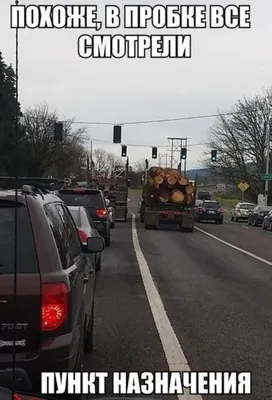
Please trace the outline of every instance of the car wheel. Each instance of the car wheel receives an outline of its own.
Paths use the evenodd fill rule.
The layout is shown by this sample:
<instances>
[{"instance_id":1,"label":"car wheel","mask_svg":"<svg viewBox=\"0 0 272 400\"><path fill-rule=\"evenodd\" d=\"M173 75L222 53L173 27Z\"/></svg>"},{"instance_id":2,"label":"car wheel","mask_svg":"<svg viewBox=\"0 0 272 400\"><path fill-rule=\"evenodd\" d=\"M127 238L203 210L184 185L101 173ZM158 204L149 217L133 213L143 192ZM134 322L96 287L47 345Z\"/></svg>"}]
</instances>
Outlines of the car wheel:
<instances>
[{"instance_id":1,"label":"car wheel","mask_svg":"<svg viewBox=\"0 0 272 400\"><path fill-rule=\"evenodd\" d=\"M231 221L234 221L234 217L232 215L231 217Z\"/></svg>"},{"instance_id":2,"label":"car wheel","mask_svg":"<svg viewBox=\"0 0 272 400\"><path fill-rule=\"evenodd\" d=\"M270 222L269 225L269 231L272 231L272 222Z\"/></svg>"},{"instance_id":3,"label":"car wheel","mask_svg":"<svg viewBox=\"0 0 272 400\"><path fill-rule=\"evenodd\" d=\"M251 225L251 223L249 219L248 219L247 223L248 221L248 225Z\"/></svg>"},{"instance_id":4,"label":"car wheel","mask_svg":"<svg viewBox=\"0 0 272 400\"><path fill-rule=\"evenodd\" d=\"M219 224L223 224L223 220L219 220L218 222Z\"/></svg>"},{"instance_id":5,"label":"car wheel","mask_svg":"<svg viewBox=\"0 0 272 400\"><path fill-rule=\"evenodd\" d=\"M265 226L264 220L262 223L262 229L265 230L268 228Z\"/></svg>"},{"instance_id":6,"label":"car wheel","mask_svg":"<svg viewBox=\"0 0 272 400\"><path fill-rule=\"evenodd\" d=\"M93 341L94 315L94 305L92 309L92 314L90 322L85 335L85 352L89 354L92 352L93 348Z\"/></svg>"},{"instance_id":7,"label":"car wheel","mask_svg":"<svg viewBox=\"0 0 272 400\"><path fill-rule=\"evenodd\" d=\"M96 264L96 271L100 271L101 269L101 255L100 255L98 260Z\"/></svg>"},{"instance_id":8,"label":"car wheel","mask_svg":"<svg viewBox=\"0 0 272 400\"><path fill-rule=\"evenodd\" d=\"M104 239L105 241L105 246L108 247L110 246L111 241L111 237L109 236Z\"/></svg>"}]
</instances>

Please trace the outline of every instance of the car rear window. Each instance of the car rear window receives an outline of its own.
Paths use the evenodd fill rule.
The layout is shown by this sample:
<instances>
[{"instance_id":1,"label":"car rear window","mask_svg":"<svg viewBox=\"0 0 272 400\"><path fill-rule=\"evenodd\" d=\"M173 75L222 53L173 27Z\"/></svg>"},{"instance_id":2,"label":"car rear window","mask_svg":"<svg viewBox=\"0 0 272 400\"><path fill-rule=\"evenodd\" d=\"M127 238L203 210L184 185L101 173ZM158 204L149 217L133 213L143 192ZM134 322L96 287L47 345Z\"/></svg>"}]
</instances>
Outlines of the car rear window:
<instances>
[{"instance_id":1,"label":"car rear window","mask_svg":"<svg viewBox=\"0 0 272 400\"><path fill-rule=\"evenodd\" d=\"M240 209L252 209L256 206L253 204L241 204L240 207Z\"/></svg>"},{"instance_id":2,"label":"car rear window","mask_svg":"<svg viewBox=\"0 0 272 400\"><path fill-rule=\"evenodd\" d=\"M83 192L84 193L59 193L59 197L69 206L79 206L97 208L103 208L105 207L103 199L101 195L101 193L87 193L87 194Z\"/></svg>"},{"instance_id":3,"label":"car rear window","mask_svg":"<svg viewBox=\"0 0 272 400\"><path fill-rule=\"evenodd\" d=\"M21 274L26 273L35 273L39 272L38 264L35 246L31 224L29 217L27 208L23 205L18 206L17 245L17 272ZM0 274L12 274L14 271L14 244L15 222L15 210L14 203L7 203L0 200Z\"/></svg>"},{"instance_id":4,"label":"car rear window","mask_svg":"<svg viewBox=\"0 0 272 400\"><path fill-rule=\"evenodd\" d=\"M80 213L78 209L70 209L69 207L69 210L74 220L77 227L81 226L80 215Z\"/></svg>"},{"instance_id":5,"label":"car rear window","mask_svg":"<svg viewBox=\"0 0 272 400\"><path fill-rule=\"evenodd\" d=\"M204 206L208 208L213 208L217 209L221 207L219 203L215 202L205 202L204 200L203 205Z\"/></svg>"},{"instance_id":6,"label":"car rear window","mask_svg":"<svg viewBox=\"0 0 272 400\"><path fill-rule=\"evenodd\" d=\"M271 210L272 208L271 206L264 206L260 207L260 210L259 211L263 212L267 211L267 212Z\"/></svg>"}]
</instances>

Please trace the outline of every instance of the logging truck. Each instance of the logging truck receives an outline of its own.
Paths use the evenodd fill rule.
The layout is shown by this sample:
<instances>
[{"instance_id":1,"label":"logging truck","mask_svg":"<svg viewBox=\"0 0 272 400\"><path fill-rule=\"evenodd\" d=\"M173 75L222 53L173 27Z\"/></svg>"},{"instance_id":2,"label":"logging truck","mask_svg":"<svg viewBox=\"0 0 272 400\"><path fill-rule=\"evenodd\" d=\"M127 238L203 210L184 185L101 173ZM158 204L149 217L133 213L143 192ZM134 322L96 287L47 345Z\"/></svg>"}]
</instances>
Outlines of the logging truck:
<instances>
[{"instance_id":1,"label":"logging truck","mask_svg":"<svg viewBox=\"0 0 272 400\"><path fill-rule=\"evenodd\" d=\"M147 168L145 174L142 192L142 199L139 211L140 219L144 224L144 229L155 229L162 224L171 224L179 226L180 231L193 232L195 221L195 200L197 177L193 183L189 182L188 178L182 174L178 169L174 169L157 167L152 167L148 170L148 163L146 160Z\"/></svg>"}]
</instances>

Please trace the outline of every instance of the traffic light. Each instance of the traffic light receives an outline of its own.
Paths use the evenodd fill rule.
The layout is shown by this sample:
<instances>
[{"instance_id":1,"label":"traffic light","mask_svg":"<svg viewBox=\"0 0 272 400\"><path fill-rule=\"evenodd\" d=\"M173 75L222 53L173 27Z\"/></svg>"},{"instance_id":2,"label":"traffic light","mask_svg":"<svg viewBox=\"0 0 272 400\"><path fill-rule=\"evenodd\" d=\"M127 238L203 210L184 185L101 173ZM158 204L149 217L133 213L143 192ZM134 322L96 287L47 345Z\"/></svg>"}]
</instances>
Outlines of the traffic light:
<instances>
[{"instance_id":1,"label":"traffic light","mask_svg":"<svg viewBox=\"0 0 272 400\"><path fill-rule=\"evenodd\" d=\"M217 151L216 150L212 150L211 153L211 161L215 162L217 158Z\"/></svg>"},{"instance_id":2,"label":"traffic light","mask_svg":"<svg viewBox=\"0 0 272 400\"><path fill-rule=\"evenodd\" d=\"M61 142L63 139L63 123L61 122L56 122L54 125L54 138L55 142Z\"/></svg>"},{"instance_id":3,"label":"traffic light","mask_svg":"<svg viewBox=\"0 0 272 400\"><path fill-rule=\"evenodd\" d=\"M127 155L127 146L126 145L122 145L121 154L122 157L126 157Z\"/></svg>"},{"instance_id":4,"label":"traffic light","mask_svg":"<svg viewBox=\"0 0 272 400\"><path fill-rule=\"evenodd\" d=\"M157 158L157 147L152 147L152 158L155 159Z\"/></svg>"},{"instance_id":5,"label":"traffic light","mask_svg":"<svg viewBox=\"0 0 272 400\"><path fill-rule=\"evenodd\" d=\"M115 125L113 128L113 143L118 144L120 144L122 140L121 139L121 126L119 125Z\"/></svg>"},{"instance_id":6,"label":"traffic light","mask_svg":"<svg viewBox=\"0 0 272 400\"><path fill-rule=\"evenodd\" d=\"M187 157L187 148L181 148L181 159L185 160Z\"/></svg>"}]
</instances>

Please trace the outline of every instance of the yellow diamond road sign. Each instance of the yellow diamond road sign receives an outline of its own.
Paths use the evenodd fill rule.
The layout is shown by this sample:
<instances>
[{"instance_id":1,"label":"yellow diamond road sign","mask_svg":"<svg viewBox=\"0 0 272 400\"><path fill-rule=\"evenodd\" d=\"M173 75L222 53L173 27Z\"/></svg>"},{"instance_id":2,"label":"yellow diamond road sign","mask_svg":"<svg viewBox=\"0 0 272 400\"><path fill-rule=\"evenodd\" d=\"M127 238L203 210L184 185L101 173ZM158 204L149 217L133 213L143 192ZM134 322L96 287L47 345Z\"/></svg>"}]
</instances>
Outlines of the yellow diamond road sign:
<instances>
[{"instance_id":1,"label":"yellow diamond road sign","mask_svg":"<svg viewBox=\"0 0 272 400\"><path fill-rule=\"evenodd\" d=\"M246 181L242 180L237 186L242 192L246 191L249 187L248 183Z\"/></svg>"}]
</instances>

